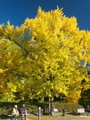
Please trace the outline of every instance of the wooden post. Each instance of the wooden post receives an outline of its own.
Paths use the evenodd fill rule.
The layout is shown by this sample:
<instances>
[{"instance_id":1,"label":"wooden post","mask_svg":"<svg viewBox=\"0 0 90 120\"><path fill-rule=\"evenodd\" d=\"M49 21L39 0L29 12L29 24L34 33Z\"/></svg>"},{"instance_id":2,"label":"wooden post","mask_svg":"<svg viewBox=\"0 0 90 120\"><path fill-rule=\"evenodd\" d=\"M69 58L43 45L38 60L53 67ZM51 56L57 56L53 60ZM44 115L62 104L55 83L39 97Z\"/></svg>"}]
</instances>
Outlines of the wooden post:
<instances>
[{"instance_id":1,"label":"wooden post","mask_svg":"<svg viewBox=\"0 0 90 120\"><path fill-rule=\"evenodd\" d=\"M38 120L41 120L41 107L39 107L38 112Z\"/></svg>"}]
</instances>

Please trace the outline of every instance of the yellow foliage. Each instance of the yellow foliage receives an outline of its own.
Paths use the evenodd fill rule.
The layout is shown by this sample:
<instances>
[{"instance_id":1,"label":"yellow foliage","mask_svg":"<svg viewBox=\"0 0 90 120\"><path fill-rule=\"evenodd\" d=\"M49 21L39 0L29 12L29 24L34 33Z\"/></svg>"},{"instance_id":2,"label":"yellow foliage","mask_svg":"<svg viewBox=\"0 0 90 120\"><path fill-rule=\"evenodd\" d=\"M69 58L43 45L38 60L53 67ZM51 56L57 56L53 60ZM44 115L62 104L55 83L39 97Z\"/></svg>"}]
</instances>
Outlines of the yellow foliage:
<instances>
[{"instance_id":1,"label":"yellow foliage","mask_svg":"<svg viewBox=\"0 0 90 120\"><path fill-rule=\"evenodd\" d=\"M90 54L89 56L90 50L90 31L80 30L78 26L77 19L78 18L73 17L69 17L71 18L65 16L62 10L57 7L57 9L46 12L44 11L39 7L37 13L36 17L32 19L27 18L23 24L19 27L16 27L12 25L11 26L9 21L8 20L7 25L0 25L0 78L2 85L0 85L0 89L2 92L5 88L6 92L3 95L6 100L5 94L13 96L12 92L18 92L22 91L23 97L26 93L29 97L33 98L42 96L47 96L51 97L53 96L57 96L61 94L67 95L66 99L70 101L70 100L73 101L72 96L76 99L73 102L77 102L80 97L81 83L82 79L87 79L87 81L90 81L86 74L82 72L87 63L90 63ZM79 89L79 92L74 90ZM80 96L76 97L77 93ZM9 97L7 101L10 101ZM12 98L11 100L15 97L10 97ZM10 80L8 83L8 79ZM13 89L10 88L13 87ZM74 92L74 96L73 95Z\"/></svg>"},{"instance_id":2,"label":"yellow foliage","mask_svg":"<svg viewBox=\"0 0 90 120\"><path fill-rule=\"evenodd\" d=\"M72 92L71 90L68 94L67 97L64 97L65 101L73 102L74 103L78 103L78 101L81 97L81 90L77 90Z\"/></svg>"}]
</instances>

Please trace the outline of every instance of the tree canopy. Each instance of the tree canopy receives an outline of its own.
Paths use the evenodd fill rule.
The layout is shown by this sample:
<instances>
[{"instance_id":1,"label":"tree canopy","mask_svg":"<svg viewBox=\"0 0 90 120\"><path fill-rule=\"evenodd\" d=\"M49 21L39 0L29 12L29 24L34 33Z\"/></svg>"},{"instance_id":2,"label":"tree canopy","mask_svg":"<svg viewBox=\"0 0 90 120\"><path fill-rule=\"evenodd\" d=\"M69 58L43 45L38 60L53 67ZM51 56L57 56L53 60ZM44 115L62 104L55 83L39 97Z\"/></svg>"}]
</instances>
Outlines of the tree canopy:
<instances>
[{"instance_id":1,"label":"tree canopy","mask_svg":"<svg viewBox=\"0 0 90 120\"><path fill-rule=\"evenodd\" d=\"M0 95L1 101L11 101L16 100L14 95L15 91L20 93L19 100L24 99L25 96L27 96L31 99L36 98L42 98L46 96L51 97L56 96L60 96L58 95L62 94L66 96L71 96L71 93L79 94L80 96L80 90L82 89L82 80L85 79L88 84L85 84L84 88L89 90L89 84L90 80L88 76L87 72L82 72L85 71L86 64L90 64L90 58L89 54L90 50L90 31L80 30L77 22L77 18L73 17L68 18L70 17L65 16L62 10L63 9L58 8L47 12L43 11L39 6L36 17L32 19L27 18L23 24L19 27L16 27L12 25L11 26L9 20L6 25L2 24L1 26L0 24L0 89L1 93ZM79 91L79 92L74 93L75 91Z\"/></svg>"}]
</instances>

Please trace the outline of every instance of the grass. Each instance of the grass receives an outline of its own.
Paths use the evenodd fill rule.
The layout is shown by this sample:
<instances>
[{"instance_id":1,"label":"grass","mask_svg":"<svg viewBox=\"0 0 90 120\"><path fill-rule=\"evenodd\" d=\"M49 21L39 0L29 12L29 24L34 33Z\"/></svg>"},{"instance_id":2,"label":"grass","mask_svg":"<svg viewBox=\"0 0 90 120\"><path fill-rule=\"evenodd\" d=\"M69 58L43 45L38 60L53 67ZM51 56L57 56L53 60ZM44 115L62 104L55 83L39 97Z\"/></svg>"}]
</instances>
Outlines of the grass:
<instances>
[{"instance_id":1,"label":"grass","mask_svg":"<svg viewBox=\"0 0 90 120\"><path fill-rule=\"evenodd\" d=\"M67 119L67 120L69 120L70 117L70 120L75 120L75 117L77 119L78 118L78 120L81 120L82 119L82 120L85 120L85 117L87 117L87 120L89 119L90 120L90 117L87 117L86 115L80 115L80 116L79 115L66 115L66 116L62 116L62 115L55 115L56 116L44 115L44 116L41 116L41 120L54 120L55 119L56 120L57 119L63 120L64 119L66 120ZM38 116L35 116L35 115L31 115L27 117L31 120L38 120ZM65 119L66 118L66 119ZM79 119L80 118L80 119Z\"/></svg>"},{"instance_id":2,"label":"grass","mask_svg":"<svg viewBox=\"0 0 90 120\"><path fill-rule=\"evenodd\" d=\"M59 114L54 116L46 115L41 116L41 120L57 120L55 119L62 120L85 120L85 118L88 120L90 120L90 116L86 116L85 114L81 115L78 115L66 114L66 116L61 116L63 115ZM38 117L38 115L34 115L32 114L26 117L29 118L26 120L39 120ZM11 120L9 118L5 118L5 116L1 116L3 117L0 117L0 120Z\"/></svg>"}]
</instances>

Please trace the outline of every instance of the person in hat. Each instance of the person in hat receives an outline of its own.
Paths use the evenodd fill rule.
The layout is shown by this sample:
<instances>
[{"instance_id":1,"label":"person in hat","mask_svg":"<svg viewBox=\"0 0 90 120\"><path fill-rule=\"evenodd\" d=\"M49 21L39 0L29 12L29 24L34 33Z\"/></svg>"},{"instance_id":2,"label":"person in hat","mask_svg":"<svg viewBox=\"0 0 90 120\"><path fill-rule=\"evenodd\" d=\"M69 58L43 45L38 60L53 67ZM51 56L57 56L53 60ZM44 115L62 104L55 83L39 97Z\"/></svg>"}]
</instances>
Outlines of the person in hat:
<instances>
[{"instance_id":1,"label":"person in hat","mask_svg":"<svg viewBox=\"0 0 90 120\"><path fill-rule=\"evenodd\" d=\"M20 109L19 112L19 113L21 116L26 118L27 112L27 110L25 104L23 104Z\"/></svg>"},{"instance_id":2,"label":"person in hat","mask_svg":"<svg viewBox=\"0 0 90 120\"><path fill-rule=\"evenodd\" d=\"M17 120L19 116L18 106L16 104L13 108L12 112L13 118L15 120Z\"/></svg>"}]
</instances>

